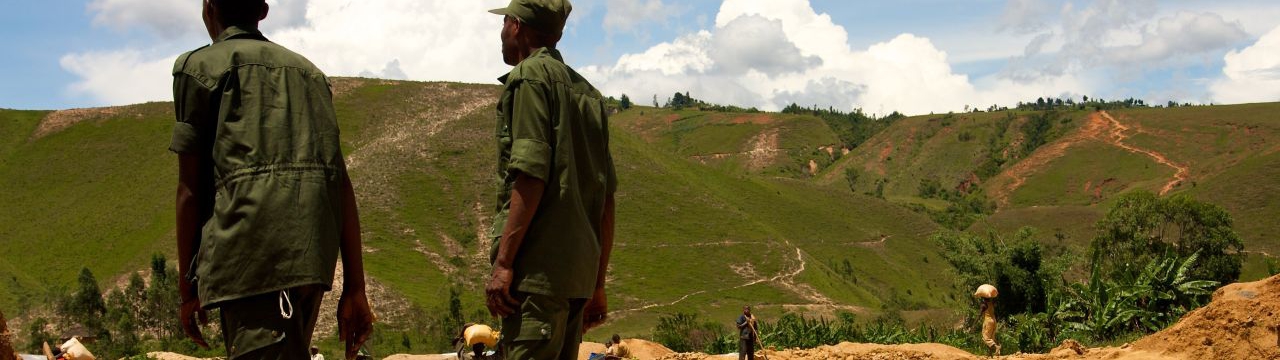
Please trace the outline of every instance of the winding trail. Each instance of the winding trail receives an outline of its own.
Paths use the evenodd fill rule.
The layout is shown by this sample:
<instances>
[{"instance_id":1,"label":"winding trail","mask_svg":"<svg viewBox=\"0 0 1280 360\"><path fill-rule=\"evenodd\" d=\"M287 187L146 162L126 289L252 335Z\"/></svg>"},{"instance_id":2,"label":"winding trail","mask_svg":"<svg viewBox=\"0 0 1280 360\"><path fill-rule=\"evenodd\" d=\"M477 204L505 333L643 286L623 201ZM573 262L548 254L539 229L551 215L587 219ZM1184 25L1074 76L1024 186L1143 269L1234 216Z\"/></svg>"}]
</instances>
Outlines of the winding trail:
<instances>
[{"instance_id":1,"label":"winding trail","mask_svg":"<svg viewBox=\"0 0 1280 360\"><path fill-rule=\"evenodd\" d=\"M866 247L883 247L887 241L893 235L881 235L879 239L880 240L870 241L856 242L850 243L847 245L854 245Z\"/></svg>"},{"instance_id":2,"label":"winding trail","mask_svg":"<svg viewBox=\"0 0 1280 360\"><path fill-rule=\"evenodd\" d=\"M1004 171L1000 176L1009 178L1008 184L998 190L994 196L1000 207L1007 207L1012 193L1025 184L1028 177L1043 168L1052 161L1064 156L1068 149L1089 140L1096 140L1130 152L1148 156L1158 163L1175 169L1174 177L1161 188L1159 195L1165 195L1189 177L1189 167L1170 161L1167 156L1154 150L1141 148L1124 142L1130 136L1125 133L1132 128L1117 120L1104 110L1090 114L1085 124L1065 137L1042 147Z\"/></svg>"},{"instance_id":3,"label":"winding trail","mask_svg":"<svg viewBox=\"0 0 1280 360\"><path fill-rule=\"evenodd\" d=\"M681 296L672 301L659 303L653 303L633 308L609 311L609 317L614 319L614 316L656 308L676 305L694 296L714 292L728 291L768 282L775 283L781 287L794 292L801 297L814 303L805 305L833 305L834 302L806 284L796 284L794 278L804 271L808 265L800 248L794 247L796 254L796 262L799 264L790 271L785 271L768 278L760 277L738 285L717 289L695 291ZM789 304L793 306L802 304Z\"/></svg>"},{"instance_id":4,"label":"winding trail","mask_svg":"<svg viewBox=\"0 0 1280 360\"><path fill-rule=\"evenodd\" d=\"M1022 186L1030 175L1047 165L1048 163L1065 155L1067 149L1090 139L1102 140L1102 135L1108 125L1104 120L1097 116L1091 115L1085 124L1065 137L1047 145L1041 147L1022 160L1014 164L1000 175L1011 178L1009 183L994 195L1000 207L1007 207L1012 193Z\"/></svg>"},{"instance_id":5,"label":"winding trail","mask_svg":"<svg viewBox=\"0 0 1280 360\"><path fill-rule=\"evenodd\" d=\"M1164 155L1153 150L1139 148L1122 142L1129 137L1124 133L1131 128L1117 120L1105 111L1099 111L1099 115L1112 123L1112 130L1110 136L1110 143L1116 146L1131 152L1147 155L1157 162L1170 167L1175 170L1174 178L1165 184L1159 192L1160 195L1164 195L1188 178L1189 170L1187 166L1181 165L1173 162Z\"/></svg>"}]
</instances>

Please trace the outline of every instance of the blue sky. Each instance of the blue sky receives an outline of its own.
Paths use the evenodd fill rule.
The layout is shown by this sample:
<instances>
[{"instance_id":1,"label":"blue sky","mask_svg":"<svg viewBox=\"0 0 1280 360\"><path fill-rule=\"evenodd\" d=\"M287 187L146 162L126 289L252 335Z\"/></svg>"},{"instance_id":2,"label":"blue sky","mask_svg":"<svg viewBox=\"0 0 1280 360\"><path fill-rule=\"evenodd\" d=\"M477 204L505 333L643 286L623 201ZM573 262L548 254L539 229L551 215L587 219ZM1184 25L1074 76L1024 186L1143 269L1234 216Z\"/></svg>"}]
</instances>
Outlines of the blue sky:
<instances>
[{"instance_id":1,"label":"blue sky","mask_svg":"<svg viewBox=\"0 0 1280 360\"><path fill-rule=\"evenodd\" d=\"M962 110L967 106L1007 105L1041 96L1124 98L1135 97L1154 102L1226 103L1280 101L1280 2L1256 0L1101 0L851 1L823 0L578 0L560 47L569 63L609 95L628 94L635 99L665 98L678 90L712 102L777 109L791 102L883 113L896 110L911 114ZM0 66L0 108L56 109L168 100L172 58L209 41L200 24L199 0L67 0L12 3L0 16L0 46L8 50ZM499 19L483 10L506 5L504 0L269 0L273 10L262 26L268 37L311 58L330 75L489 83L507 69L498 56Z\"/></svg>"}]
</instances>

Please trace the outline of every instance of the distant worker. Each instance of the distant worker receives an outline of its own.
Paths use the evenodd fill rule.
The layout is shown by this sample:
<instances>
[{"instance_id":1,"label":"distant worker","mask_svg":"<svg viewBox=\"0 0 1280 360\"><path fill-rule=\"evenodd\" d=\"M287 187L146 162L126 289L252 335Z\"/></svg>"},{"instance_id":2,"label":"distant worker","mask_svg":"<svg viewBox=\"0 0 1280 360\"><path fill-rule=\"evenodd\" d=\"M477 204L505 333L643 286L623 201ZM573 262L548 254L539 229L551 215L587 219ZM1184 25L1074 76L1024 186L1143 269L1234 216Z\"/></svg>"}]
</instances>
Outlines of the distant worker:
<instances>
[{"instance_id":1,"label":"distant worker","mask_svg":"<svg viewBox=\"0 0 1280 360\"><path fill-rule=\"evenodd\" d=\"M507 7L489 11L504 16L500 35L504 62L514 68L500 79L504 88L498 101L495 139L498 143L496 215L493 228L492 273L486 288L486 305L492 315L502 318L503 337L499 346L509 359L577 359L583 333L605 322L607 314L605 275L612 247L614 227L614 195L617 184L610 148L606 102L600 92L566 64L557 47L572 7L568 0L512 0Z\"/></svg>"},{"instance_id":2,"label":"distant worker","mask_svg":"<svg viewBox=\"0 0 1280 360\"><path fill-rule=\"evenodd\" d=\"M997 322L995 312L995 298L999 295L997 290L993 285L985 284L979 287L974 296L979 298L981 302L980 311L982 318L982 336L984 343L988 349L988 355L1000 356L1001 346L997 343L996 334Z\"/></svg>"},{"instance_id":3,"label":"distant worker","mask_svg":"<svg viewBox=\"0 0 1280 360\"><path fill-rule=\"evenodd\" d=\"M627 359L631 357L629 349L623 344L619 334L614 334L611 339L606 349L606 359L612 360L623 359Z\"/></svg>"},{"instance_id":4,"label":"distant worker","mask_svg":"<svg viewBox=\"0 0 1280 360\"><path fill-rule=\"evenodd\" d=\"M343 265L343 289L336 310L339 338L345 342L347 359L353 358L372 331L373 316L367 299L361 251L361 234L354 192L344 161L330 85L325 75L308 59L266 39L257 24L269 14L266 0L203 0L202 17L212 44L178 56L172 73L176 121L169 149L178 154L176 222L181 324L185 334L201 347L209 347L198 324L207 322L206 310L220 308L222 334L228 359L307 359L324 292L330 291L339 255Z\"/></svg>"},{"instance_id":5,"label":"distant worker","mask_svg":"<svg viewBox=\"0 0 1280 360\"><path fill-rule=\"evenodd\" d=\"M738 358L740 360L755 360L755 343L758 339L758 335L756 329L756 319L752 313L749 305L743 307L743 314L736 320L736 325L740 332Z\"/></svg>"}]
</instances>

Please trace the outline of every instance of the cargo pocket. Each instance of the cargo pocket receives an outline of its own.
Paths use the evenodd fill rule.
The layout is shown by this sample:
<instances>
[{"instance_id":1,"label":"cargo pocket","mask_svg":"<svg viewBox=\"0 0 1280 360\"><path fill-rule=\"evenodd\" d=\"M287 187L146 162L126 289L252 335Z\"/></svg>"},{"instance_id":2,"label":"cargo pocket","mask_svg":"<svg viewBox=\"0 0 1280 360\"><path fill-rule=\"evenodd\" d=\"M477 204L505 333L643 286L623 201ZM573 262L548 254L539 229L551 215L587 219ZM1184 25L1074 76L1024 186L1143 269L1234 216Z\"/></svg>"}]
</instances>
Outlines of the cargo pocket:
<instances>
[{"instance_id":1,"label":"cargo pocket","mask_svg":"<svg viewBox=\"0 0 1280 360\"><path fill-rule=\"evenodd\" d=\"M511 316L504 323L503 333L515 335L510 341L507 355L517 358L531 358L546 359L556 357L562 347L564 338L564 324L566 320L568 307L567 302L543 295L533 294L520 294L525 296L520 307L520 314Z\"/></svg>"},{"instance_id":2,"label":"cargo pocket","mask_svg":"<svg viewBox=\"0 0 1280 360\"><path fill-rule=\"evenodd\" d=\"M564 322L567 310L567 305L548 296L536 294L528 294L522 303L521 308L519 331L514 341L529 341L550 340L554 338L557 330L556 325Z\"/></svg>"},{"instance_id":3,"label":"cargo pocket","mask_svg":"<svg viewBox=\"0 0 1280 360\"><path fill-rule=\"evenodd\" d=\"M285 338L285 333L281 331L262 328L258 328L250 329L242 328L237 330L229 350L229 359L234 360L251 353L283 342Z\"/></svg>"}]
</instances>

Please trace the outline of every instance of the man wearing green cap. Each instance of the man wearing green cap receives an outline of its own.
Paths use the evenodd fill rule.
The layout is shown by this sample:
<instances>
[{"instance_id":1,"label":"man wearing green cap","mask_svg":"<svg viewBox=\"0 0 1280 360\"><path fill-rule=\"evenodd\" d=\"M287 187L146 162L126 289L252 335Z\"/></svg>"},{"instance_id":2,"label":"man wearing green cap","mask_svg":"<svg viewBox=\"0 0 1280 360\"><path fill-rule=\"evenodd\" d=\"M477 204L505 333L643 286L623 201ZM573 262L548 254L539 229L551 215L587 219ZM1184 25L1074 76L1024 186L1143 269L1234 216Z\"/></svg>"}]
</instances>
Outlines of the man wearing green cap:
<instances>
[{"instance_id":1,"label":"man wearing green cap","mask_svg":"<svg viewBox=\"0 0 1280 360\"><path fill-rule=\"evenodd\" d=\"M196 322L207 322L205 309L220 308L222 334L229 359L306 359L323 295L333 282L337 257L343 258L344 282L337 313L339 337L346 342L347 358L353 358L372 330L373 315L366 297L359 223L354 194L341 151L331 91L326 76L306 58L267 40L256 26L269 12L265 0L204 0L203 17L212 44L179 56L173 71L176 120L170 150L179 154L176 207L181 325L185 333L199 345L208 346Z\"/></svg>"},{"instance_id":2,"label":"man wearing green cap","mask_svg":"<svg viewBox=\"0 0 1280 360\"><path fill-rule=\"evenodd\" d=\"M499 79L505 87L497 106L498 173L499 187L494 229L493 272L486 289L487 305L493 315L502 317L502 348L509 359L576 359L582 333L604 322L607 311L604 282L613 240L615 175L609 148L606 109L600 92L566 64L556 48L572 6L565 0L513 0L507 7L490 11L504 16L501 38L504 62L515 67Z\"/></svg>"}]
</instances>

